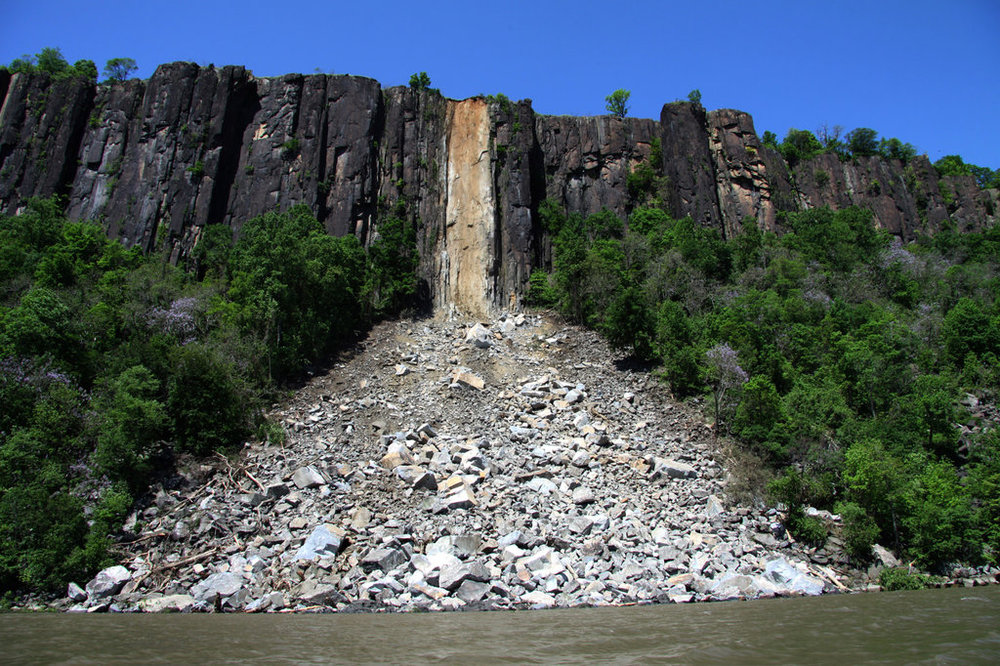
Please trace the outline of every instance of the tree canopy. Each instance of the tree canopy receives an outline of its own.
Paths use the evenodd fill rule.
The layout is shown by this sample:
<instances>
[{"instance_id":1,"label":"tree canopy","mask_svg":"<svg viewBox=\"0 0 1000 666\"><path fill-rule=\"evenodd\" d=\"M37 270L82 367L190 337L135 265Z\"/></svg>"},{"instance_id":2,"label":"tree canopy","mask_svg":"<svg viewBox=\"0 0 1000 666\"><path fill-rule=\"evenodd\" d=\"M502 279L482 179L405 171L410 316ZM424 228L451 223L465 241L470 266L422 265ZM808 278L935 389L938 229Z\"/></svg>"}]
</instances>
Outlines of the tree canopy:
<instances>
[{"instance_id":1,"label":"tree canopy","mask_svg":"<svg viewBox=\"0 0 1000 666\"><path fill-rule=\"evenodd\" d=\"M624 118L628 112L628 103L631 93L629 90L621 89L617 89L605 98L606 104L606 110L613 115L619 118Z\"/></svg>"},{"instance_id":2,"label":"tree canopy","mask_svg":"<svg viewBox=\"0 0 1000 666\"><path fill-rule=\"evenodd\" d=\"M105 63L104 74L108 80L121 82L126 80L138 67L135 60L131 58L112 58Z\"/></svg>"}]
</instances>

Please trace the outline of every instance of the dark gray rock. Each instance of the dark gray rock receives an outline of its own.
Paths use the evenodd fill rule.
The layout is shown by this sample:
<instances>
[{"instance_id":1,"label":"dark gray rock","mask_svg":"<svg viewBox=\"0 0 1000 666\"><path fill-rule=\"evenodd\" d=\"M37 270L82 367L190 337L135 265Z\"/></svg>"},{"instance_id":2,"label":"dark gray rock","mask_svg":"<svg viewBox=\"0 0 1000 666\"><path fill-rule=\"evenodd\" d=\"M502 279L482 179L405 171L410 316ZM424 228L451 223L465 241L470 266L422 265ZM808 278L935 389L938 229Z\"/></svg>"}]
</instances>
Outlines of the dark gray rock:
<instances>
[{"instance_id":1,"label":"dark gray rock","mask_svg":"<svg viewBox=\"0 0 1000 666\"><path fill-rule=\"evenodd\" d=\"M387 572L408 561L408 556L401 550L397 548L382 547L370 551L362 560L360 564L362 569L367 572L378 570Z\"/></svg>"}]
</instances>

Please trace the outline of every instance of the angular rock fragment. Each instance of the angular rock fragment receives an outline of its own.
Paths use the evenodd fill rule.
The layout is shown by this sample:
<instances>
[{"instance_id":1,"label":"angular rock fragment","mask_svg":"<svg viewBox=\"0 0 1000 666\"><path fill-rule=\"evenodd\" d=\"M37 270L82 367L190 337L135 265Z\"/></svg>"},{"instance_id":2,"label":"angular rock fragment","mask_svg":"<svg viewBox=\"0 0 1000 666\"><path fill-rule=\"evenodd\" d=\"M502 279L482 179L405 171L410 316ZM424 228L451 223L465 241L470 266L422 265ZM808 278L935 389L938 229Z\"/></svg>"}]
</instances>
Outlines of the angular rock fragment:
<instances>
[{"instance_id":1,"label":"angular rock fragment","mask_svg":"<svg viewBox=\"0 0 1000 666\"><path fill-rule=\"evenodd\" d=\"M86 591L74 582L70 582L67 587L67 591L66 596L73 601L80 602L85 601L88 596Z\"/></svg>"},{"instance_id":2,"label":"angular rock fragment","mask_svg":"<svg viewBox=\"0 0 1000 666\"><path fill-rule=\"evenodd\" d=\"M492 334L489 329L480 323L477 323L467 331L465 338L465 342L472 342L477 348L488 349L493 345Z\"/></svg>"},{"instance_id":3,"label":"angular rock fragment","mask_svg":"<svg viewBox=\"0 0 1000 666\"><path fill-rule=\"evenodd\" d=\"M86 591L89 598L94 599L98 599L114 595L118 593L127 581L131 579L131 573L123 566L117 565L105 569L98 573L86 586Z\"/></svg>"},{"instance_id":4,"label":"angular rock fragment","mask_svg":"<svg viewBox=\"0 0 1000 666\"><path fill-rule=\"evenodd\" d=\"M685 463L665 458L656 458L654 461L654 468L651 475L654 478L661 476L677 479L684 478L694 478L698 475L694 467Z\"/></svg>"},{"instance_id":5,"label":"angular rock fragment","mask_svg":"<svg viewBox=\"0 0 1000 666\"><path fill-rule=\"evenodd\" d=\"M404 449L389 451L380 461L380 466L387 470L393 470L400 466L412 466L417 463L410 452Z\"/></svg>"},{"instance_id":6,"label":"angular rock fragment","mask_svg":"<svg viewBox=\"0 0 1000 666\"><path fill-rule=\"evenodd\" d=\"M824 584L821 580L802 572L783 557L779 556L768 561L764 569L763 578L775 584L781 594L793 594L818 595L823 592Z\"/></svg>"},{"instance_id":7,"label":"angular rock fragment","mask_svg":"<svg viewBox=\"0 0 1000 666\"><path fill-rule=\"evenodd\" d=\"M327 482L314 466L310 465L305 467L300 468L293 473L292 480L295 485L300 489L310 488L323 485Z\"/></svg>"},{"instance_id":8,"label":"angular rock fragment","mask_svg":"<svg viewBox=\"0 0 1000 666\"><path fill-rule=\"evenodd\" d=\"M400 465L394 470L398 477L413 488L418 488L436 491L438 487L435 475L418 466L412 465Z\"/></svg>"},{"instance_id":9,"label":"angular rock fragment","mask_svg":"<svg viewBox=\"0 0 1000 666\"><path fill-rule=\"evenodd\" d=\"M409 559L405 553L397 548L381 547L370 551L362 560L360 564L362 569L367 572L378 570L385 572L389 571L404 563Z\"/></svg>"},{"instance_id":10,"label":"angular rock fragment","mask_svg":"<svg viewBox=\"0 0 1000 666\"><path fill-rule=\"evenodd\" d=\"M344 544L344 536L338 529L328 525L320 525L315 528L306 541L293 556L292 560L310 560L325 557L335 557Z\"/></svg>"},{"instance_id":11,"label":"angular rock fragment","mask_svg":"<svg viewBox=\"0 0 1000 666\"><path fill-rule=\"evenodd\" d=\"M149 613L172 612L185 612L191 609L197 601L193 596L186 594L175 594L155 597L148 597L140 601L138 606L141 611Z\"/></svg>"},{"instance_id":12,"label":"angular rock fragment","mask_svg":"<svg viewBox=\"0 0 1000 666\"><path fill-rule=\"evenodd\" d=\"M297 589L294 594L295 598L300 600L307 604L328 606L338 603L346 603L348 600L335 586L329 583L312 580L306 580Z\"/></svg>"},{"instance_id":13,"label":"angular rock fragment","mask_svg":"<svg viewBox=\"0 0 1000 666\"><path fill-rule=\"evenodd\" d=\"M244 587L244 578L235 572L219 572L210 575L192 588L191 593L195 600L212 604L230 597L238 593Z\"/></svg>"},{"instance_id":14,"label":"angular rock fragment","mask_svg":"<svg viewBox=\"0 0 1000 666\"><path fill-rule=\"evenodd\" d=\"M485 381L480 377L470 372L464 371L457 371L453 376L453 382L456 384L463 385L478 390L483 390L485 387Z\"/></svg>"},{"instance_id":15,"label":"angular rock fragment","mask_svg":"<svg viewBox=\"0 0 1000 666\"><path fill-rule=\"evenodd\" d=\"M586 487L580 486L573 490L572 499L573 503L577 505L585 505L590 504L596 501L596 498L592 490Z\"/></svg>"}]
</instances>

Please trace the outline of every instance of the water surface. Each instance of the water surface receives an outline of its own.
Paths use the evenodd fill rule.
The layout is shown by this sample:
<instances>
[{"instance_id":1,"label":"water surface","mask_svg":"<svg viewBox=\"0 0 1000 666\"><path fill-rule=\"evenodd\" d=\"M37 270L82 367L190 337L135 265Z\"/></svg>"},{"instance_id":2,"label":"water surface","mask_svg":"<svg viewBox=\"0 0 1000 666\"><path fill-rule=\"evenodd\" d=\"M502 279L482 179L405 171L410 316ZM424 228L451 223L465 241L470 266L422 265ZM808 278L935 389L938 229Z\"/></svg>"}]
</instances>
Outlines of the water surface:
<instances>
[{"instance_id":1,"label":"water surface","mask_svg":"<svg viewBox=\"0 0 1000 666\"><path fill-rule=\"evenodd\" d=\"M680 605L508 612L328 615L130 615L0 614L0 663L106 664L111 663L434 663L631 663L824 664L1000 663L1000 586L987 587Z\"/></svg>"}]
</instances>

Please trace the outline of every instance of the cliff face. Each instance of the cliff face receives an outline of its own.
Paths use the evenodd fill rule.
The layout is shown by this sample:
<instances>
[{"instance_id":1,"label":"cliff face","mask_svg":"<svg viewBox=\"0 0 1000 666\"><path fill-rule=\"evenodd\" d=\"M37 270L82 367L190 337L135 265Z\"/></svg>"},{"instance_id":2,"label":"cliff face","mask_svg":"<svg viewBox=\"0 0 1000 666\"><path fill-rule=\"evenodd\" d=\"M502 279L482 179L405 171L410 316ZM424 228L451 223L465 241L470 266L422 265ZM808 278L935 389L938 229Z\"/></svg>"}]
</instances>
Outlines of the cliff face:
<instances>
[{"instance_id":1,"label":"cliff face","mask_svg":"<svg viewBox=\"0 0 1000 666\"><path fill-rule=\"evenodd\" d=\"M655 139L661 143L666 206L675 217L687 215L731 237L748 216L763 228L775 229L779 213L818 206L871 208L878 225L905 238L936 229L949 218L960 230L977 228L996 220L997 191L980 192L970 178L941 178L924 156L905 164L875 157L842 161L829 154L789 167L779 154L761 145L749 114L726 109L709 112L688 103L665 104L659 120L535 115L529 101L446 100L434 92L382 87L374 80L351 76L295 75L260 80L241 67L205 68L187 63L162 65L149 80L97 86L73 80L51 82L46 76L0 75L0 212L13 213L31 196L65 195L71 218L102 220L110 234L146 249L169 248L175 260L192 250L206 224L227 224L237 232L245 219L305 202L332 235L353 234L368 243L378 234L377 221L388 214L407 219L417 227L422 297L439 308L452 305L473 315L510 304L521 293L532 268L549 262L549 244L536 216L540 202L552 197L569 212L587 216L606 208L625 218L633 206L625 181L639 162L650 159Z\"/></svg>"}]
</instances>

